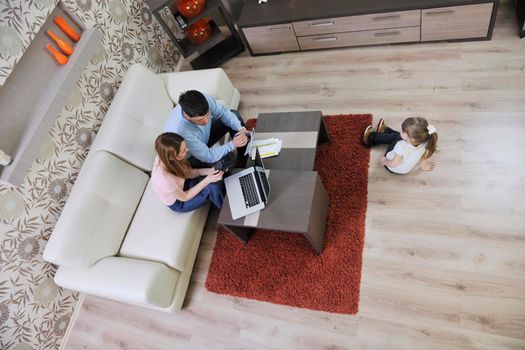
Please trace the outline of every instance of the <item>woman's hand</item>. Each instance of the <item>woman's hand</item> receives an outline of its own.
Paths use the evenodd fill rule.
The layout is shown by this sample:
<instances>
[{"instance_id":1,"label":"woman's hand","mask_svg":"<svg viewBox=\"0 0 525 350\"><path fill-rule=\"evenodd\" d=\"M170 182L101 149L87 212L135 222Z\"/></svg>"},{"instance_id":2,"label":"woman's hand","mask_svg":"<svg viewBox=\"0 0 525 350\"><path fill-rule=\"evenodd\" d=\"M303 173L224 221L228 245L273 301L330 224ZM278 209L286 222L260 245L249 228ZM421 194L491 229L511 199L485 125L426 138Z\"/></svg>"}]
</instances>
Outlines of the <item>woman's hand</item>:
<instances>
[{"instance_id":1,"label":"woman's hand","mask_svg":"<svg viewBox=\"0 0 525 350\"><path fill-rule=\"evenodd\" d=\"M215 172L208 174L204 180L205 181L207 181L207 183L214 183L220 181L223 177L224 172L222 171L216 170Z\"/></svg>"},{"instance_id":2,"label":"woman's hand","mask_svg":"<svg viewBox=\"0 0 525 350\"><path fill-rule=\"evenodd\" d=\"M385 166L386 165L388 160L387 159L384 155L380 160L380 164Z\"/></svg>"},{"instance_id":3,"label":"woman's hand","mask_svg":"<svg viewBox=\"0 0 525 350\"><path fill-rule=\"evenodd\" d=\"M435 166L435 162L431 161L427 159L421 161L420 169L423 171L431 171L433 170Z\"/></svg>"},{"instance_id":4,"label":"woman's hand","mask_svg":"<svg viewBox=\"0 0 525 350\"><path fill-rule=\"evenodd\" d=\"M204 176L210 175L217 171L215 168L211 167L209 168L203 168L199 169L199 175Z\"/></svg>"}]
</instances>

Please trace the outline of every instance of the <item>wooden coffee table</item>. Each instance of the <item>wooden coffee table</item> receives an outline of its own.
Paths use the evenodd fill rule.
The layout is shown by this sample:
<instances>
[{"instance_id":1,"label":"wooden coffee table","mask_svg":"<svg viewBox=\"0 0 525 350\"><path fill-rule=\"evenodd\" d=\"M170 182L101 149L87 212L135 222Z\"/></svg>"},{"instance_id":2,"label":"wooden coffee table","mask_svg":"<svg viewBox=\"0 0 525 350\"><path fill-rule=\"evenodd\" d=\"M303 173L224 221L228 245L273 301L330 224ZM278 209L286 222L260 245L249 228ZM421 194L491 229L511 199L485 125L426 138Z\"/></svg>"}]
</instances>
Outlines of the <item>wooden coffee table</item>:
<instances>
[{"instance_id":1,"label":"wooden coffee table","mask_svg":"<svg viewBox=\"0 0 525 350\"><path fill-rule=\"evenodd\" d=\"M255 228L288 232L302 233L318 254L322 251L324 240L329 198L317 172L313 171L317 144L321 142L328 142L329 138L321 111L304 112L264 113L259 115L255 131L256 139L264 139L274 137L283 140L283 147L277 157L263 159L271 189L269 202L266 208L258 212L236 220L232 220L229 202L226 197L217 222L222 225L244 243L248 242ZM253 164L248 160L248 165Z\"/></svg>"},{"instance_id":2,"label":"wooden coffee table","mask_svg":"<svg viewBox=\"0 0 525 350\"><path fill-rule=\"evenodd\" d=\"M236 220L232 220L229 202L226 197L217 222L222 225L242 242L247 243L254 229L258 228L263 229L299 233L303 234L318 254L322 251L323 246L328 208L328 195L317 172L311 171L298 171L276 170L267 170L268 178L271 188L269 204L265 209Z\"/></svg>"},{"instance_id":3,"label":"wooden coffee table","mask_svg":"<svg viewBox=\"0 0 525 350\"><path fill-rule=\"evenodd\" d=\"M309 111L307 112L295 112L263 113L259 114L255 131L255 140L261 140L274 137L283 140L283 147L277 157L267 158L263 160L266 168L284 170L313 170L317 145L320 142L329 142L329 137L321 111Z\"/></svg>"}]
</instances>

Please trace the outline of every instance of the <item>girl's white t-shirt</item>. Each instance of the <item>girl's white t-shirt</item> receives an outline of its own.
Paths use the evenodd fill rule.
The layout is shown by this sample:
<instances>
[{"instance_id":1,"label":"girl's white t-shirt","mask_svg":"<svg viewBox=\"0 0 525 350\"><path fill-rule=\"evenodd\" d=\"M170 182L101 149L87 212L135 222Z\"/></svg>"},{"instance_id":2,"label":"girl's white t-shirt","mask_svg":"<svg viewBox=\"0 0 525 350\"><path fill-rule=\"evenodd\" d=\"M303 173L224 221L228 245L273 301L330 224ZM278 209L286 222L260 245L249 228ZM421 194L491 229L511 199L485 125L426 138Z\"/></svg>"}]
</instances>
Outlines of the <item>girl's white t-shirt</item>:
<instances>
[{"instance_id":1,"label":"girl's white t-shirt","mask_svg":"<svg viewBox=\"0 0 525 350\"><path fill-rule=\"evenodd\" d=\"M401 174L405 174L411 171L417 164L421 159L426 149L426 142L421 144L416 147L404 140L401 140L396 143L393 150L387 153L386 156L387 160L391 160L394 159L396 154L403 157L401 162L398 166L394 167L388 167L388 169L395 173Z\"/></svg>"}]
</instances>

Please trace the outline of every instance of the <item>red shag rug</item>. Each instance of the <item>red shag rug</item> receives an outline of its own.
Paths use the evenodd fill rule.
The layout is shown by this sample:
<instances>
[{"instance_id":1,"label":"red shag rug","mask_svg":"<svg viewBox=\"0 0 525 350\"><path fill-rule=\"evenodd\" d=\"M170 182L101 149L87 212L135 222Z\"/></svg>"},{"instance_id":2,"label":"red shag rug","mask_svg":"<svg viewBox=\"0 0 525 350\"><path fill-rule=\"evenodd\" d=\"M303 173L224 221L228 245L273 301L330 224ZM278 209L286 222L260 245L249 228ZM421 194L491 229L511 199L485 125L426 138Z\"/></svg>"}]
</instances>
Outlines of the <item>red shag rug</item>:
<instances>
[{"instance_id":1,"label":"red shag rug","mask_svg":"<svg viewBox=\"0 0 525 350\"><path fill-rule=\"evenodd\" d=\"M355 314L358 310L366 210L367 210L367 187L370 150L361 144L362 131L371 123L372 115L338 115L326 116L325 119L332 142L319 145L315 165L330 198L324 249L318 257L303 235L262 230L256 230L248 244L244 244L220 226L205 285L211 292L310 309L345 314ZM252 119L247 122L249 127L255 125L256 120Z\"/></svg>"}]
</instances>

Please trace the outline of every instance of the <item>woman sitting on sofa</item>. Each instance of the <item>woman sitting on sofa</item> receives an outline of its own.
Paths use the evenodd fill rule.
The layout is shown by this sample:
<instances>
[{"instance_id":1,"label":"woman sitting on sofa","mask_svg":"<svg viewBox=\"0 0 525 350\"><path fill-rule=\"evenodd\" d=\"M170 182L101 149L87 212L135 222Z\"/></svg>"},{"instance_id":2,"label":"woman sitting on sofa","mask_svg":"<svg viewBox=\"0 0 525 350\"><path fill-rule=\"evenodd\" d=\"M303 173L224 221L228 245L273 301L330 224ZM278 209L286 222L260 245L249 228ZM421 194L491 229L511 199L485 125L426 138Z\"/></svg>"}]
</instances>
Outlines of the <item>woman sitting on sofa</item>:
<instances>
[{"instance_id":1,"label":"woman sitting on sofa","mask_svg":"<svg viewBox=\"0 0 525 350\"><path fill-rule=\"evenodd\" d=\"M155 144L155 149L157 154L152 171L151 179L153 187L162 202L171 209L177 212L188 212L203 206L211 202L218 208L222 207L225 191L224 184L222 180L223 175L223 171L218 171L213 168L193 169L186 159L187 151L188 151L185 140L179 135L171 132L166 132L157 137Z\"/></svg>"}]
</instances>

